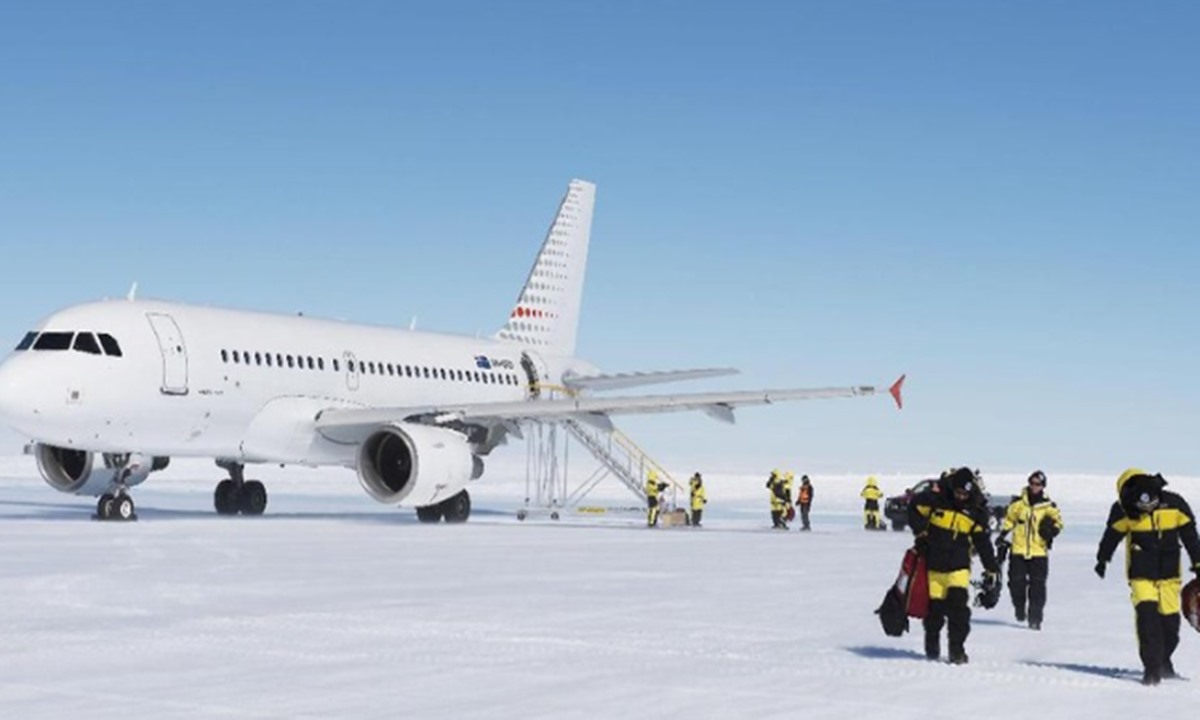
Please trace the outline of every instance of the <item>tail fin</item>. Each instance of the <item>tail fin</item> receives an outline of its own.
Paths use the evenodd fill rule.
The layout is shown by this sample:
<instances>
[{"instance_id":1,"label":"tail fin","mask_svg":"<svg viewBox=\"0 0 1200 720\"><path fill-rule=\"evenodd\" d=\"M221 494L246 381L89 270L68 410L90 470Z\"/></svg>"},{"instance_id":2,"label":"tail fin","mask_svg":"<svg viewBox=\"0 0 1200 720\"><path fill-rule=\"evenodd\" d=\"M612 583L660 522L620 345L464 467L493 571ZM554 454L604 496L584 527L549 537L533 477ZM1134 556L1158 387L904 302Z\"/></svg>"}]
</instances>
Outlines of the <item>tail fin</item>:
<instances>
[{"instance_id":1,"label":"tail fin","mask_svg":"<svg viewBox=\"0 0 1200 720\"><path fill-rule=\"evenodd\" d=\"M568 356L574 355L587 259L595 195L595 184L580 180L572 180L507 322L497 334L497 338L533 347L544 353Z\"/></svg>"}]
</instances>

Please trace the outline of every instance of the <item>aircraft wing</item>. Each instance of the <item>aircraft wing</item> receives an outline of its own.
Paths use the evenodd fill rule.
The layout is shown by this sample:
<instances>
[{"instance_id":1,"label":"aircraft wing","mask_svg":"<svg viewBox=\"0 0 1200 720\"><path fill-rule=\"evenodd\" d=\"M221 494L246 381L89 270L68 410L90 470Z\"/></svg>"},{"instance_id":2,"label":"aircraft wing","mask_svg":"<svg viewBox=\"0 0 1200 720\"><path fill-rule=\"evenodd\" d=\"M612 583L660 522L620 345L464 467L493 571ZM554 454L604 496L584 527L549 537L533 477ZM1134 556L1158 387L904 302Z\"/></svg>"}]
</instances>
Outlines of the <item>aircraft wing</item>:
<instances>
[{"instance_id":1,"label":"aircraft wing","mask_svg":"<svg viewBox=\"0 0 1200 720\"><path fill-rule=\"evenodd\" d=\"M453 404L420 407L330 408L319 413L315 422L316 428L327 436L338 436L347 439L360 435L363 430L415 417L436 424L455 422L508 423L524 420L574 419L602 427L611 427L608 415L659 413L699 409L720 420L733 423L733 408L750 405L766 405L780 402L815 399L866 396L880 394L875 386L859 386L695 393L684 394L616 397L582 397L546 400ZM903 376L887 390L900 407Z\"/></svg>"},{"instance_id":2,"label":"aircraft wing","mask_svg":"<svg viewBox=\"0 0 1200 720\"><path fill-rule=\"evenodd\" d=\"M623 389L648 385L725 376L737 374L739 371L733 368L712 368L704 369L604 374L585 376L570 376L564 379L563 384L573 390L585 390L602 391Z\"/></svg>"}]
</instances>

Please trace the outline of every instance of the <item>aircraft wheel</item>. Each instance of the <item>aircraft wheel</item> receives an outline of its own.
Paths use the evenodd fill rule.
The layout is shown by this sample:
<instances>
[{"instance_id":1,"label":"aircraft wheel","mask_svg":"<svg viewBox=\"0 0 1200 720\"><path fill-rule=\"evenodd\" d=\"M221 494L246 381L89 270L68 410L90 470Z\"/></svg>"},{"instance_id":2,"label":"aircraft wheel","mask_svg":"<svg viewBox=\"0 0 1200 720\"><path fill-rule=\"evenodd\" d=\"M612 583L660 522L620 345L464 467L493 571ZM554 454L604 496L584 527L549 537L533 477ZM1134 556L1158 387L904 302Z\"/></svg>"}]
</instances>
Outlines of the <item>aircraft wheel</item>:
<instances>
[{"instance_id":1,"label":"aircraft wheel","mask_svg":"<svg viewBox=\"0 0 1200 720\"><path fill-rule=\"evenodd\" d=\"M97 506L97 519L102 520L107 520L111 518L113 514L114 495L105 492L99 499Z\"/></svg>"},{"instance_id":2,"label":"aircraft wheel","mask_svg":"<svg viewBox=\"0 0 1200 720\"><path fill-rule=\"evenodd\" d=\"M219 482L214 491L214 506L217 513L223 515L232 515L237 513L239 508L239 493L236 485L232 479L226 479Z\"/></svg>"},{"instance_id":3,"label":"aircraft wheel","mask_svg":"<svg viewBox=\"0 0 1200 720\"><path fill-rule=\"evenodd\" d=\"M459 523L466 522L469 517L471 509L471 505L469 493L465 490L461 490L458 494L439 504L444 518L448 523Z\"/></svg>"},{"instance_id":4,"label":"aircraft wheel","mask_svg":"<svg viewBox=\"0 0 1200 720\"><path fill-rule=\"evenodd\" d=\"M245 515L252 516L262 515L267 504L267 493L264 485L260 481L251 480L245 482L239 495L238 502L240 512Z\"/></svg>"},{"instance_id":5,"label":"aircraft wheel","mask_svg":"<svg viewBox=\"0 0 1200 720\"><path fill-rule=\"evenodd\" d=\"M122 495L114 499L110 513L110 517L124 521L128 521L136 519L135 506L132 498L127 495Z\"/></svg>"},{"instance_id":6,"label":"aircraft wheel","mask_svg":"<svg viewBox=\"0 0 1200 720\"><path fill-rule=\"evenodd\" d=\"M440 505L431 505L433 506L419 507L416 508L416 513L419 521L423 523L436 523L440 521L442 514Z\"/></svg>"}]
</instances>

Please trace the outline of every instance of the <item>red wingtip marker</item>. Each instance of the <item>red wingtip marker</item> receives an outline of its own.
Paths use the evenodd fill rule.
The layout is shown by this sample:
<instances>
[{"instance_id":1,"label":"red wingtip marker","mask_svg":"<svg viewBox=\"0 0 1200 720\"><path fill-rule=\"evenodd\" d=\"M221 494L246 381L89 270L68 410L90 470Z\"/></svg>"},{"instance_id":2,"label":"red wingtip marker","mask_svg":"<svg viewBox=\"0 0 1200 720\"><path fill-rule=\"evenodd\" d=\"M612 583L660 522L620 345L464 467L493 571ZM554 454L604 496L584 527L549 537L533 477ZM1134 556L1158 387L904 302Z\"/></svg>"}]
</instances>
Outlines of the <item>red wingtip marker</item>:
<instances>
[{"instance_id":1,"label":"red wingtip marker","mask_svg":"<svg viewBox=\"0 0 1200 720\"><path fill-rule=\"evenodd\" d=\"M902 400L902 386L906 378L906 374L902 374L896 382L889 387L889 392L895 401L898 409L902 409L903 405Z\"/></svg>"}]
</instances>

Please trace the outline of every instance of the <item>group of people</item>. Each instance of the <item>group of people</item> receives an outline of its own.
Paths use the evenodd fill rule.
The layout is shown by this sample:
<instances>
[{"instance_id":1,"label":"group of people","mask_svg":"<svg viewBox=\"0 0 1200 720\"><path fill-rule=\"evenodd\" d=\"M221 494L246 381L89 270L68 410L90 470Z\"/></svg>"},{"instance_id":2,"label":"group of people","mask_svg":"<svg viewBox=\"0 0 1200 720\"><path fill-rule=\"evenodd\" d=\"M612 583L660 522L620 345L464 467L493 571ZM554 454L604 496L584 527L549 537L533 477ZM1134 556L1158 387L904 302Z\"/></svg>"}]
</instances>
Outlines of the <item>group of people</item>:
<instances>
[{"instance_id":1,"label":"group of people","mask_svg":"<svg viewBox=\"0 0 1200 720\"><path fill-rule=\"evenodd\" d=\"M808 475L803 475L793 503L794 474L790 471L772 470L765 484L769 494L772 525L773 529L789 530L788 523L794 520L798 507L802 525L799 530L811 531L810 512L815 490Z\"/></svg>"},{"instance_id":2,"label":"group of people","mask_svg":"<svg viewBox=\"0 0 1200 720\"><path fill-rule=\"evenodd\" d=\"M647 499L647 527L657 527L661 503L661 494L668 488L668 484L661 481L656 470L652 469L647 472L647 477L643 488ZM689 480L689 500L690 514L688 520L693 527L701 527L704 506L708 503L701 473L697 472Z\"/></svg>"},{"instance_id":3,"label":"group of people","mask_svg":"<svg viewBox=\"0 0 1200 720\"><path fill-rule=\"evenodd\" d=\"M923 622L926 657L941 658L941 629L946 626L950 663L967 664L965 641L970 632L969 592L972 555L978 555L984 570L979 598L998 599L1000 567L1007 558L1010 595L1016 619L1039 631L1043 624L1050 550L1064 526L1061 511L1046 493L1047 477L1040 469L1029 475L1025 489L1008 506L994 544L989 541L988 520L982 508L980 479L976 471L963 466L946 472L931 488L911 498L908 512L917 550L925 559L930 603ZM1197 533L1196 519L1186 501L1178 494L1165 490L1166 482L1161 475L1134 468L1124 471L1117 481L1117 500L1113 504L1097 551L1096 574L1104 579L1107 566L1122 539L1126 545L1126 573L1135 610L1137 635L1144 684L1153 685L1177 675L1171 657L1179 641L1181 601L1181 547L1187 551L1192 571L1200 574L1200 537Z\"/></svg>"}]
</instances>

